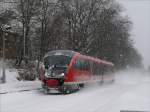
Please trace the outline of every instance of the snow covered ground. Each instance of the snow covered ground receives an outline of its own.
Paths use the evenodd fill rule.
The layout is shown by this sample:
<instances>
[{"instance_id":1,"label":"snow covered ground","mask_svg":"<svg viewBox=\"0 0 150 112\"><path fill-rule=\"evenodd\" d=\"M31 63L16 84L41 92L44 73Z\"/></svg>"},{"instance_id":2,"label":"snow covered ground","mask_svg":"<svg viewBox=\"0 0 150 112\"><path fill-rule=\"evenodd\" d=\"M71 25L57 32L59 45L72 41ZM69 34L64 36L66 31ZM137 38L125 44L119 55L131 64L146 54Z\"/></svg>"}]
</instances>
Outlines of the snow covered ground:
<instances>
[{"instance_id":1,"label":"snow covered ground","mask_svg":"<svg viewBox=\"0 0 150 112\"><path fill-rule=\"evenodd\" d=\"M40 83L39 81L23 81L19 82L15 79L16 75L16 71L8 71L7 69L7 83L5 84L1 84L0 87L0 112L119 112L122 110L128 110L135 111L133 110L150 112L150 74L142 72L132 71L126 71L118 73L117 73L115 83L96 84L90 85L86 87L75 93L66 95L58 94L51 94L45 95L42 89L38 89L41 88ZM31 91L26 91L26 90L30 90Z\"/></svg>"}]
</instances>

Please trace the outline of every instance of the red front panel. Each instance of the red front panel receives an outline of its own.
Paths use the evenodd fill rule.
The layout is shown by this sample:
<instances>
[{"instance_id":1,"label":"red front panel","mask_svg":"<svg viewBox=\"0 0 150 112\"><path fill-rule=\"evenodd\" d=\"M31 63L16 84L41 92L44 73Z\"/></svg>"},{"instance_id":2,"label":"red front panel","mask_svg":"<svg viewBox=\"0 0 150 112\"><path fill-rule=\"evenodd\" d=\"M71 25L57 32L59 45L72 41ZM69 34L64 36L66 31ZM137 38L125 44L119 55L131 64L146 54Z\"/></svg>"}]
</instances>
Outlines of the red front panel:
<instances>
[{"instance_id":1,"label":"red front panel","mask_svg":"<svg viewBox=\"0 0 150 112\"><path fill-rule=\"evenodd\" d=\"M45 82L48 87L55 88L59 86L59 81L54 79L48 79L50 80L46 80Z\"/></svg>"},{"instance_id":2,"label":"red front panel","mask_svg":"<svg viewBox=\"0 0 150 112\"><path fill-rule=\"evenodd\" d=\"M40 69L40 80L47 86L53 88L55 88L59 86L59 81L54 79L46 79L45 75L45 71L43 66L41 66Z\"/></svg>"}]
</instances>

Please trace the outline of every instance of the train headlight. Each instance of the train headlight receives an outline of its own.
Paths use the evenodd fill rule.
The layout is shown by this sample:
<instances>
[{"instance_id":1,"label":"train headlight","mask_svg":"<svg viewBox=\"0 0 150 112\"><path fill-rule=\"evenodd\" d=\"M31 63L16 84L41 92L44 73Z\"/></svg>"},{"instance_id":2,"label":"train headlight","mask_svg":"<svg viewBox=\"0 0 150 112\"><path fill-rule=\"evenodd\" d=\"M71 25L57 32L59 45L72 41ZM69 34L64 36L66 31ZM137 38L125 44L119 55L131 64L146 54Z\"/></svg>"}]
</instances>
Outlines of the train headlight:
<instances>
[{"instance_id":1,"label":"train headlight","mask_svg":"<svg viewBox=\"0 0 150 112\"><path fill-rule=\"evenodd\" d=\"M63 73L61 73L60 76L64 77L66 75Z\"/></svg>"},{"instance_id":2,"label":"train headlight","mask_svg":"<svg viewBox=\"0 0 150 112\"><path fill-rule=\"evenodd\" d=\"M46 70L45 75L46 77L50 77L51 71L50 70Z\"/></svg>"},{"instance_id":3,"label":"train headlight","mask_svg":"<svg viewBox=\"0 0 150 112\"><path fill-rule=\"evenodd\" d=\"M46 71L45 73L45 77L49 77L49 75Z\"/></svg>"}]
</instances>

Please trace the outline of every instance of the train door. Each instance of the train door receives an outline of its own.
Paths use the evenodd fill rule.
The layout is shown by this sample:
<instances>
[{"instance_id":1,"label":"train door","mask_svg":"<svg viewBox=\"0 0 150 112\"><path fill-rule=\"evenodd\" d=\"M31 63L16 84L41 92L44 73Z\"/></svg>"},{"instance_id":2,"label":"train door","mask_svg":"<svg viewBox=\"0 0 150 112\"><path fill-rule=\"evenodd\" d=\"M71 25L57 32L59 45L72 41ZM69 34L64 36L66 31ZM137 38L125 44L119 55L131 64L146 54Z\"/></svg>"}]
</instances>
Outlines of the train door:
<instances>
[{"instance_id":1,"label":"train door","mask_svg":"<svg viewBox=\"0 0 150 112\"><path fill-rule=\"evenodd\" d=\"M115 77L114 73L114 69L113 66L105 65L104 70L104 77L103 75L104 81L114 81L114 77Z\"/></svg>"},{"instance_id":2,"label":"train door","mask_svg":"<svg viewBox=\"0 0 150 112\"><path fill-rule=\"evenodd\" d=\"M100 63L93 61L90 63L91 68L92 80L96 82L102 82L103 80L103 73L104 75L103 65Z\"/></svg>"}]
</instances>

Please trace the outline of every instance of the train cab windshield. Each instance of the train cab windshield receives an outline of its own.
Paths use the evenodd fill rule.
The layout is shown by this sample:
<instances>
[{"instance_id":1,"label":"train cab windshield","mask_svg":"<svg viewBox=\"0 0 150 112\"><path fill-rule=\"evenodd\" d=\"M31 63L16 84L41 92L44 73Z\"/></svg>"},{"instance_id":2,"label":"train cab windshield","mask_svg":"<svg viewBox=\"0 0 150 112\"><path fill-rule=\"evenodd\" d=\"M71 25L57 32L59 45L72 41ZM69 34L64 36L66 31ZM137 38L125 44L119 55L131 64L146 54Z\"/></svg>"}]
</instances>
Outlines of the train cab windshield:
<instances>
[{"instance_id":1,"label":"train cab windshield","mask_svg":"<svg viewBox=\"0 0 150 112\"><path fill-rule=\"evenodd\" d=\"M69 65L70 61L71 61L71 57L62 55L51 55L53 56L49 56L44 59L44 62L45 68L47 72L48 76L53 76L51 75L56 76L63 74L61 73L65 74Z\"/></svg>"},{"instance_id":2,"label":"train cab windshield","mask_svg":"<svg viewBox=\"0 0 150 112\"><path fill-rule=\"evenodd\" d=\"M68 66L71 60L71 57L62 55L57 56L55 55L51 56L49 56L44 59L44 63L45 67L55 66L60 67L58 66L64 67Z\"/></svg>"},{"instance_id":3,"label":"train cab windshield","mask_svg":"<svg viewBox=\"0 0 150 112\"><path fill-rule=\"evenodd\" d=\"M57 50L55 51L51 51L46 54L45 55L44 59L43 62L44 60L45 72L45 76L48 78L59 78L64 77L68 70L68 67L70 63L73 56L76 52L71 51L67 50Z\"/></svg>"}]
</instances>

